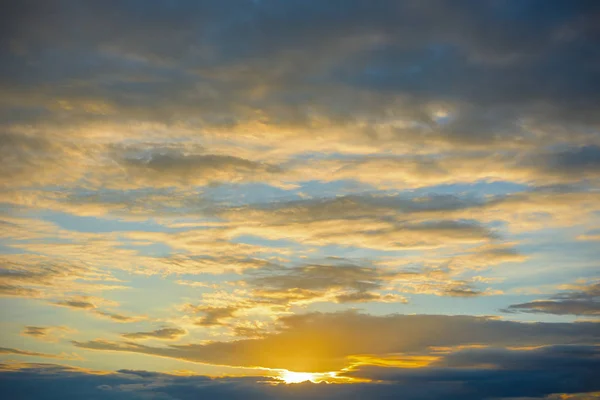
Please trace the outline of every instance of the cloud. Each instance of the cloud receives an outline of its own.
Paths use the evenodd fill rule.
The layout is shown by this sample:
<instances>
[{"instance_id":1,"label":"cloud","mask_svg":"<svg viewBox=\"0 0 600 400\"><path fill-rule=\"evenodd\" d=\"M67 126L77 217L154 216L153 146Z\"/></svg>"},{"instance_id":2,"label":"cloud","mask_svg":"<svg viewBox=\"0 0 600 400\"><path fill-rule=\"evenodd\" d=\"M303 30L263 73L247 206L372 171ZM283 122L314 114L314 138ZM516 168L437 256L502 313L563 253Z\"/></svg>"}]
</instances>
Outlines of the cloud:
<instances>
[{"instance_id":1,"label":"cloud","mask_svg":"<svg viewBox=\"0 0 600 400\"><path fill-rule=\"evenodd\" d=\"M368 292L357 292L353 293L338 295L335 298L336 302L341 303L363 303L370 302L393 303L408 303L408 300L403 296L396 294L383 294Z\"/></svg>"},{"instance_id":2,"label":"cloud","mask_svg":"<svg viewBox=\"0 0 600 400\"><path fill-rule=\"evenodd\" d=\"M128 187L135 183L142 187L146 187L204 185L212 183L225 182L231 183L268 180L273 176L282 171L276 166L228 155L210 154L187 154L182 151L168 148L162 149L143 148L142 151L134 152L125 148L117 157L116 161L125 173L121 178L123 183Z\"/></svg>"},{"instance_id":3,"label":"cloud","mask_svg":"<svg viewBox=\"0 0 600 400\"><path fill-rule=\"evenodd\" d=\"M597 175L600 171L600 147L595 145L589 145L576 148L571 148L555 154L547 159L545 168L552 171L569 176L571 178L575 175L586 177Z\"/></svg>"},{"instance_id":4,"label":"cloud","mask_svg":"<svg viewBox=\"0 0 600 400\"><path fill-rule=\"evenodd\" d=\"M59 301L53 304L70 308L81 309L87 310L96 308L95 304L87 301L81 300L62 300L64 301Z\"/></svg>"},{"instance_id":5,"label":"cloud","mask_svg":"<svg viewBox=\"0 0 600 400\"><path fill-rule=\"evenodd\" d=\"M49 329L50 328L46 327L26 326L24 331L22 333L23 335L35 337L43 337L47 335Z\"/></svg>"},{"instance_id":6,"label":"cloud","mask_svg":"<svg viewBox=\"0 0 600 400\"><path fill-rule=\"evenodd\" d=\"M361 292L380 288L384 280L392 278L392 274L379 271L373 268L365 267L349 264L336 265L318 264L310 264L292 268L268 269L263 273L259 270L253 273L247 282L263 291L275 290L284 291L294 289L325 292L330 289L347 290Z\"/></svg>"},{"instance_id":7,"label":"cloud","mask_svg":"<svg viewBox=\"0 0 600 400\"><path fill-rule=\"evenodd\" d=\"M0 131L0 154L4 162L2 168L2 178L0 182L0 187L7 188L15 186L22 187L51 184L71 184L79 178L85 169L82 164L87 155L84 151L73 143L56 138L47 138L37 132L32 132L28 130L18 130L10 131L5 128Z\"/></svg>"},{"instance_id":8,"label":"cloud","mask_svg":"<svg viewBox=\"0 0 600 400\"><path fill-rule=\"evenodd\" d=\"M579 236L578 239L581 240L600 241L600 230L591 230L582 235Z\"/></svg>"},{"instance_id":9,"label":"cloud","mask_svg":"<svg viewBox=\"0 0 600 400\"><path fill-rule=\"evenodd\" d=\"M584 50L593 47L595 6L585 3L552 5L540 16L531 3L519 7L487 1L477 6L436 3L434 7L389 2L367 7L356 2L345 5L341 15L338 6L312 2L284 4L233 2L234 6L176 4L167 10L155 5L139 14L135 6L112 4L101 8L89 3L81 7L36 5L15 10L6 28L0 79L10 101L2 102L2 114L7 116L7 154L17 162L6 164L13 186L42 184L59 175L65 184L82 183L94 186L121 185L174 186L224 181L270 181L287 155L311 152L387 153L391 147L398 154L424 153L452 160L463 159L468 168L454 162L446 180L499 178L492 166L483 173L476 168L494 157L481 157L477 165L468 162L462 150L483 150L489 156L501 149L529 155L566 142L583 152L581 159L591 160L599 139L593 129L599 122L594 112L598 96L592 82L597 82L596 53ZM559 151L549 170L568 169L572 158ZM420 181L401 171L392 171L414 183ZM113 31L107 31L99 21L110 21ZM399 158L399 169L412 169ZM128 154L113 151L131 146ZM205 146L209 151L190 151ZM154 22L160 14L160 29Z\"/></svg>"},{"instance_id":10,"label":"cloud","mask_svg":"<svg viewBox=\"0 0 600 400\"><path fill-rule=\"evenodd\" d=\"M453 387L459 382L463 385L462 398L486 398L541 397L553 393L578 391L572 385L575 381L581 384L580 391L594 391L599 389L593 378L594 371L598 368L599 359L597 346L549 346L533 349L475 348L453 352L424 368L404 368L363 365L347 374L352 377L360 377L382 381L393 382L405 386L407 398L418 395L410 391L417 389L423 389L432 382L438 382L433 390L439 396L445 392L451 392Z\"/></svg>"},{"instance_id":11,"label":"cloud","mask_svg":"<svg viewBox=\"0 0 600 400\"><path fill-rule=\"evenodd\" d=\"M531 324L505 321L482 317L422 315L401 315L375 316L350 312L331 314L318 313L281 317L282 331L257 339L252 339L204 344L172 345L164 348L145 346L128 342L112 342L101 340L74 343L76 347L95 350L131 352L220 365L257 366L268 368L280 368L298 371L335 371L352 364L348 357L361 354L378 354L419 352L426 353L431 346L455 346L471 344L480 344L494 346L521 346L563 343L589 343L598 339L597 323L562 324L544 323Z\"/></svg>"},{"instance_id":12,"label":"cloud","mask_svg":"<svg viewBox=\"0 0 600 400\"><path fill-rule=\"evenodd\" d=\"M136 322L147 318L144 316L129 316L107 311L100 310L98 306L117 306L120 304L103 298L88 296L74 296L76 297L69 298L51 303L52 304L76 310L81 310L88 311L95 315L113 320L114 321L123 323Z\"/></svg>"},{"instance_id":13,"label":"cloud","mask_svg":"<svg viewBox=\"0 0 600 400\"><path fill-rule=\"evenodd\" d=\"M0 295L4 296L17 297L40 297L42 294L42 292L34 289L24 288L19 286L11 285L0 285Z\"/></svg>"},{"instance_id":14,"label":"cloud","mask_svg":"<svg viewBox=\"0 0 600 400\"><path fill-rule=\"evenodd\" d=\"M220 325L224 324L224 320L227 320L232 318L236 312L244 308L244 306L213 307L211 306L189 306L188 309L195 313L201 313L205 315L203 317L195 321L195 324L199 326L205 326L207 327Z\"/></svg>"},{"instance_id":15,"label":"cloud","mask_svg":"<svg viewBox=\"0 0 600 400\"><path fill-rule=\"evenodd\" d=\"M96 310L94 314L106 317L114 321L124 323L141 321L142 320L147 319L147 317L145 316L140 315L136 316L129 316L116 313L102 311Z\"/></svg>"},{"instance_id":16,"label":"cloud","mask_svg":"<svg viewBox=\"0 0 600 400\"><path fill-rule=\"evenodd\" d=\"M270 267L248 271L244 282L252 288L251 295L251 301L257 303L290 305L295 304L306 304L322 301L333 301L339 303L388 302L406 303L407 299L397 294L387 293L380 293L386 289L384 286L393 280L397 274L392 271L353 264L344 260L329 260L329 263L304 264L299 266L289 267Z\"/></svg>"},{"instance_id":17,"label":"cloud","mask_svg":"<svg viewBox=\"0 0 600 400\"><path fill-rule=\"evenodd\" d=\"M548 300L535 300L535 301L511 305L502 311L512 313L518 312L533 313L541 313L559 315L600 316L600 283L591 283L586 285L578 285L568 291L556 294Z\"/></svg>"},{"instance_id":18,"label":"cloud","mask_svg":"<svg viewBox=\"0 0 600 400\"><path fill-rule=\"evenodd\" d=\"M13 348L8 348L0 347L0 354L9 355L29 356L34 357L50 358L63 359L68 359L71 357L65 355L57 354L51 354L35 352L24 350L17 349Z\"/></svg>"},{"instance_id":19,"label":"cloud","mask_svg":"<svg viewBox=\"0 0 600 400\"><path fill-rule=\"evenodd\" d=\"M0 258L1 265L0 270L0 292L3 296L20 297L45 298L56 296L63 296L69 293L124 289L124 286L89 282L93 280L111 280L111 274L98 268L87 265L79 260L71 261L61 255L23 254L3 254ZM26 233L25 237L21 236L20 239L25 241L39 239L48 236L42 235L38 236L36 230L32 229ZM40 225L47 225L40 221Z\"/></svg>"},{"instance_id":20,"label":"cloud","mask_svg":"<svg viewBox=\"0 0 600 400\"><path fill-rule=\"evenodd\" d=\"M141 332L125 333L121 335L123 337L127 339L131 339L135 340L140 339L150 339L173 340L178 339L187 333L185 330L178 328L163 328L152 331L146 332Z\"/></svg>"},{"instance_id":21,"label":"cloud","mask_svg":"<svg viewBox=\"0 0 600 400\"><path fill-rule=\"evenodd\" d=\"M232 242L226 239L218 224L207 222L208 229L203 229L203 223L198 227L177 229L173 232L126 231L122 232L84 232L62 229L55 225L42 220L14 218L5 218L8 223L19 222L18 229L7 230L8 244L19 253L2 255L4 263L3 270L8 269L15 271L8 273L0 272L2 280L15 286L21 285L34 286L43 285L47 294L60 283L62 294L66 288L73 292L84 292L124 289L122 285L113 284L114 278L106 265L130 272L146 274L165 273L201 273L205 272L219 274L259 267L269 264L268 257L273 257L272 253L285 254L289 253L288 249ZM166 254L148 255L138 248L154 244L166 245L173 249ZM111 281L110 284L87 282L91 280L100 281ZM133 264L140 265L143 269L131 269ZM57 239L60 243L48 243Z\"/></svg>"},{"instance_id":22,"label":"cloud","mask_svg":"<svg viewBox=\"0 0 600 400\"><path fill-rule=\"evenodd\" d=\"M467 244L489 242L497 236L491 229L474 220L455 220L444 218L426 218L427 211L449 207L457 207L457 203L445 205L443 199L438 203L434 198L431 204L416 205L417 200L410 201L392 197L374 198L355 196L349 196L332 199L299 201L272 205L239 207L217 211L218 215L230 222L229 235L234 237L240 235L255 235L270 239L291 239L305 244L322 246L329 245L352 246L384 250L432 248L453 244ZM411 217L413 211L416 216L413 221ZM418 215L421 210L425 216Z\"/></svg>"},{"instance_id":23,"label":"cloud","mask_svg":"<svg viewBox=\"0 0 600 400\"><path fill-rule=\"evenodd\" d=\"M5 392L15 397L46 399L76 395L80 397L102 400L141 399L154 398L163 400L185 400L195 398L218 399L301 399L309 397L316 399L383 399L392 398L401 392L407 400L432 400L442 398L451 400L534 399L584 399L597 398L598 385L592 375L598 360L589 354L583 354L581 350L597 352L593 347L552 347L527 351L496 349L471 352L470 358L490 358L492 354L513 358L517 362L500 369L478 369L472 366L460 368L447 367L429 368L365 368L356 372L375 374L389 380L385 383L325 384L304 383L292 385L277 384L275 379L255 376L214 378L198 375L181 376L147 371L125 370L110 373L50 364L3 364L0 376ZM459 355L464 358L470 357L465 352ZM559 362L555 366L547 361Z\"/></svg>"},{"instance_id":24,"label":"cloud","mask_svg":"<svg viewBox=\"0 0 600 400\"><path fill-rule=\"evenodd\" d=\"M369 312L441 310L456 300L477 313L493 312L502 294L542 276L547 280L588 275L596 258L591 241L597 238L600 171L600 55L597 50L600 6L588 0L523 1L450 1L260 0L141 2L134 0L71 3L25 0L5 8L0 23L0 208L1 263L0 294L16 305L29 304L125 323L165 314L165 306L182 313L156 322L183 328L132 329L117 341L78 339L77 347L132 352L202 363L329 371L341 369L388 378L388 384L274 386L259 384L258 379L187 377L126 371L98 377L89 371L58 367L5 368L13 398L180 398L363 398L470 399L559 396L595 390L583 365L596 368L597 351L590 347L519 349L456 350L456 346L588 345L598 341L596 324L527 324L486 317L309 313L316 309L341 310L361 306ZM599 310L596 283L571 288L545 299L521 298L507 302L509 312L524 312L537 321L569 315L597 316ZM167 294L149 302L139 295L149 315L125 315L102 292L123 288L113 273L140 289L156 288ZM30 319L20 339L49 340L60 331ZM395 357L432 357L439 364L425 368L397 368ZM138 340L181 338L187 329L213 341L157 344ZM568 274L548 264L569 265ZM440 346L453 347L453 356L442 352ZM369 356L378 365L360 365Z\"/></svg>"},{"instance_id":25,"label":"cloud","mask_svg":"<svg viewBox=\"0 0 600 400\"><path fill-rule=\"evenodd\" d=\"M39 340L49 342L57 342L63 337L67 334L71 333L76 332L74 329L63 326L25 326L25 328L21 331L21 335L30 337Z\"/></svg>"},{"instance_id":26,"label":"cloud","mask_svg":"<svg viewBox=\"0 0 600 400\"><path fill-rule=\"evenodd\" d=\"M0 278L7 293L13 293L16 295L31 295L35 296L43 288L51 287L60 283L65 283L84 276L85 268L79 266L69 262L61 263L56 260L44 257L29 256L29 255L18 258L11 255L3 255L2 260L2 266L0 270Z\"/></svg>"},{"instance_id":27,"label":"cloud","mask_svg":"<svg viewBox=\"0 0 600 400\"><path fill-rule=\"evenodd\" d=\"M585 179L598 179L600 175L599 163L600 147L593 145L569 148L562 151L542 151L538 149L524 150L507 150L501 154L476 151L451 152L449 155L442 151L430 154L390 156L374 155L320 159L295 165L297 175L309 175L325 182L340 180L356 180L366 184L382 188L395 188L406 189L457 183L507 181L525 184L544 185L574 182Z\"/></svg>"}]
</instances>

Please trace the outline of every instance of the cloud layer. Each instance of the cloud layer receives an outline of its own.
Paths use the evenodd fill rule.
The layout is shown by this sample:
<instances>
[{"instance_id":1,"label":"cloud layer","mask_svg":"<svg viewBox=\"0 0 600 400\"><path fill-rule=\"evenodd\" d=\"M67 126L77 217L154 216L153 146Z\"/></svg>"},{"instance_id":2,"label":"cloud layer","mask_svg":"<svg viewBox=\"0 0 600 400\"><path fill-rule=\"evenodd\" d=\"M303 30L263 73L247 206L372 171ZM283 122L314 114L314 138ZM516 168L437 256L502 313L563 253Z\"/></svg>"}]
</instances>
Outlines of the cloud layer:
<instances>
[{"instance_id":1,"label":"cloud layer","mask_svg":"<svg viewBox=\"0 0 600 400\"><path fill-rule=\"evenodd\" d=\"M598 370L600 178L600 59L599 2L586 0L375 0L365 0L77 1L23 0L4 7L0 20L0 307L2 387L13 398L168 399L338 398L477 399L579 399L599 397L593 371ZM292 380L317 377L332 384L279 385L288 373ZM65 366L40 364L51 357Z\"/></svg>"}]
</instances>

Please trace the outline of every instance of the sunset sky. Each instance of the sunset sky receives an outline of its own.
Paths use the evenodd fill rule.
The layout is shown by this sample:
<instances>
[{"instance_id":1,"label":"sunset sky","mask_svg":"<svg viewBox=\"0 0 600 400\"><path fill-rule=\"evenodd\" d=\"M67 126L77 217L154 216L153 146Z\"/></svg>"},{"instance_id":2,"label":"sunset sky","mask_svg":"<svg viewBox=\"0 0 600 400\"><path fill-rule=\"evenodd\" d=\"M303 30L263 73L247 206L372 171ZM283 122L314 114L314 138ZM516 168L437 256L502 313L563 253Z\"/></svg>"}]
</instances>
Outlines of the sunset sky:
<instances>
[{"instance_id":1,"label":"sunset sky","mask_svg":"<svg viewBox=\"0 0 600 400\"><path fill-rule=\"evenodd\" d=\"M389 399L409 400L600 399L600 1L594 0L71 0L3 0L0 14L0 399L188 400Z\"/></svg>"}]
</instances>

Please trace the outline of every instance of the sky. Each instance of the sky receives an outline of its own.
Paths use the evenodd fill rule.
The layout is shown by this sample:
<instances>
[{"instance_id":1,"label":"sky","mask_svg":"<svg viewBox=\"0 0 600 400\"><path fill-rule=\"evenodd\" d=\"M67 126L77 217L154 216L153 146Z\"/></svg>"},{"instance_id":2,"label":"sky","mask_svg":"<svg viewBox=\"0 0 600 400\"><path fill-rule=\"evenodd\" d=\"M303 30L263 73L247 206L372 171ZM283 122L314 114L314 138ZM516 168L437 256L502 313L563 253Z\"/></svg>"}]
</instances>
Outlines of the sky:
<instances>
[{"instance_id":1,"label":"sky","mask_svg":"<svg viewBox=\"0 0 600 400\"><path fill-rule=\"evenodd\" d=\"M174 400L221 399L583 400L600 398L600 1L591 0L24 0L1 3L0 41L0 397L10 399Z\"/></svg>"}]
</instances>

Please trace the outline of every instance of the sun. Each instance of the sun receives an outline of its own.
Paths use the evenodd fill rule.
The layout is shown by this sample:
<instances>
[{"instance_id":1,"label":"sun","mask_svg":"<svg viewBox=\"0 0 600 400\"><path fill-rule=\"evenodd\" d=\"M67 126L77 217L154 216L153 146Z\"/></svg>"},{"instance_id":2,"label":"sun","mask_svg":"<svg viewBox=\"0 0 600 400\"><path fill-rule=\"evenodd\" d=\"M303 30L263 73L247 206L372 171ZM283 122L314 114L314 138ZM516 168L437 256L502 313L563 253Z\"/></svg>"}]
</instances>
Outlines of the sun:
<instances>
[{"instance_id":1,"label":"sun","mask_svg":"<svg viewBox=\"0 0 600 400\"><path fill-rule=\"evenodd\" d=\"M287 384L306 382L309 381L315 383L318 374L302 372L282 371L279 378Z\"/></svg>"},{"instance_id":2,"label":"sun","mask_svg":"<svg viewBox=\"0 0 600 400\"><path fill-rule=\"evenodd\" d=\"M292 384L305 382L320 383L349 383L368 382L369 380L345 376L338 376L338 372L322 372L318 373L302 372L296 372L285 370L279 370L275 378L286 384Z\"/></svg>"}]
</instances>

